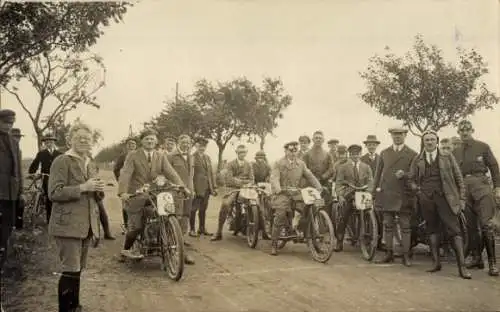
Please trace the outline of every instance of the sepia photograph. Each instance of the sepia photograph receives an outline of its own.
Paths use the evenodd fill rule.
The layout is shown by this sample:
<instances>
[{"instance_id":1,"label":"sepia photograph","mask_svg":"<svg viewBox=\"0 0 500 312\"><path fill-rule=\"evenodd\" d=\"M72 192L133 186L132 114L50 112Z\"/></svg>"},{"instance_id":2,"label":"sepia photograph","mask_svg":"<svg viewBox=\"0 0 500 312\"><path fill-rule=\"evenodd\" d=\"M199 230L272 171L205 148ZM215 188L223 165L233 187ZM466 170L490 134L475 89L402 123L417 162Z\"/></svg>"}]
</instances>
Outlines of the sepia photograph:
<instances>
[{"instance_id":1,"label":"sepia photograph","mask_svg":"<svg viewBox=\"0 0 500 312\"><path fill-rule=\"evenodd\" d=\"M248 0L0 1L0 312L400 312L405 311L500 312L500 104L500 0Z\"/></svg>"}]
</instances>

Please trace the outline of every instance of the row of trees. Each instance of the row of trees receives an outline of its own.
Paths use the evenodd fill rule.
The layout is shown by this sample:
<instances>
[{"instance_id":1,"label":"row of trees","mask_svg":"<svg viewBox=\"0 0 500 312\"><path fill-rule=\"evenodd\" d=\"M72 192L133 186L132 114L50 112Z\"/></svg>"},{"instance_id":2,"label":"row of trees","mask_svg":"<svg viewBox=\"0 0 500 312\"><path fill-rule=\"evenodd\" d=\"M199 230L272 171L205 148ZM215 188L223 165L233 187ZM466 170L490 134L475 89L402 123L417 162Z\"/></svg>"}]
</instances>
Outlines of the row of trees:
<instances>
[{"instance_id":1,"label":"row of trees","mask_svg":"<svg viewBox=\"0 0 500 312\"><path fill-rule=\"evenodd\" d=\"M366 84L366 90L358 96L382 115L402 121L414 135L419 135L429 129L437 131L445 127L450 126L482 109L493 109L498 102L498 97L490 91L481 79L488 71L487 62L474 50L457 49L457 61L453 63L445 60L442 50L436 46L426 44L420 35L416 35L412 50L403 56L397 56L386 46L386 54L372 57L366 70L359 74ZM227 82L214 84L204 80L197 82L191 94L166 103L164 110L149 123L163 135L167 134L176 136L182 133L209 138L215 142L219 151L219 167L222 162L222 154L231 139L245 136L252 141L260 140L260 148L264 148L266 136L272 133L284 111L291 104L291 98L285 91L281 80L268 78L264 80L262 86L258 88L246 79L242 78ZM98 156L104 161L112 161L122 151L123 141L103 150Z\"/></svg>"},{"instance_id":2,"label":"row of trees","mask_svg":"<svg viewBox=\"0 0 500 312\"><path fill-rule=\"evenodd\" d=\"M194 89L190 94L177 96L176 100L166 101L164 109L147 124L158 131L161 140L167 135L176 137L182 134L187 134L193 137L203 137L214 141L218 148L218 165L222 164L223 153L230 141L236 138L245 138L252 142L259 142L262 150L264 148L266 136L273 134L273 130L277 127L279 120L283 118L283 111L292 104L292 97L286 93L283 83L280 78L265 78L260 86L256 86L249 80L245 78L240 78L229 81L213 83L206 80L201 80L195 83ZM99 161L113 161L121 151L123 142L104 149L96 156Z\"/></svg>"},{"instance_id":3,"label":"row of trees","mask_svg":"<svg viewBox=\"0 0 500 312\"><path fill-rule=\"evenodd\" d=\"M89 52L89 48L94 45L103 33L103 28L109 26L111 22L120 23L130 4L121 2L10 2L0 1L0 86L15 98L23 111L28 115L38 138L38 145L41 146L41 137L49 130L59 137L59 144L65 145L65 133L69 127L66 118L68 112L75 110L82 106L100 108L95 95L105 84L106 69L101 58ZM38 100L34 103L29 102L22 97L27 85L36 92Z\"/></svg>"}]
</instances>

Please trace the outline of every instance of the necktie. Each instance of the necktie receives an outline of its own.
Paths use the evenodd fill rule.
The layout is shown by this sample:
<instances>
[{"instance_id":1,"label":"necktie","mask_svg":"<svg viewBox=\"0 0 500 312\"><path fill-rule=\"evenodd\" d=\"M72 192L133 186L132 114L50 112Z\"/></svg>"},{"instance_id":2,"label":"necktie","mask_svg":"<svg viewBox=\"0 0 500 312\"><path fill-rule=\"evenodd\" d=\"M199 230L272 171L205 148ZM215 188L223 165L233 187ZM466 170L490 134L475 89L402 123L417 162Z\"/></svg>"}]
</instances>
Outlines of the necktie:
<instances>
[{"instance_id":1,"label":"necktie","mask_svg":"<svg viewBox=\"0 0 500 312\"><path fill-rule=\"evenodd\" d=\"M433 160L433 155L434 154L430 153L428 155L428 160L429 164L432 164Z\"/></svg>"},{"instance_id":2,"label":"necktie","mask_svg":"<svg viewBox=\"0 0 500 312\"><path fill-rule=\"evenodd\" d=\"M354 164L354 178L357 186L358 182L359 184L359 179L358 164L356 161Z\"/></svg>"},{"instance_id":3,"label":"necktie","mask_svg":"<svg viewBox=\"0 0 500 312\"><path fill-rule=\"evenodd\" d=\"M152 157L150 152L148 152L147 155L147 159L150 164L151 164L152 160Z\"/></svg>"}]
</instances>

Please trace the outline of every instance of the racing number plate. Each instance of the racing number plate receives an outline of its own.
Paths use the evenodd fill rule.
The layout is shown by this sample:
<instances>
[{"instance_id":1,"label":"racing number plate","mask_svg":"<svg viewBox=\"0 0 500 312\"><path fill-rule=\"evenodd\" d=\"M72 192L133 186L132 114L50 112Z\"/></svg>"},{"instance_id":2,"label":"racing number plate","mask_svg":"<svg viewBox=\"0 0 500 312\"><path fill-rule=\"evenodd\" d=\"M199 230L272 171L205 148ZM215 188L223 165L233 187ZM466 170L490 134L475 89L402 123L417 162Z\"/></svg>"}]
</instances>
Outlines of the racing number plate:
<instances>
[{"instance_id":1,"label":"racing number plate","mask_svg":"<svg viewBox=\"0 0 500 312\"><path fill-rule=\"evenodd\" d=\"M355 205L357 210L364 210L371 209L373 205L371 193L367 192L356 192L355 195Z\"/></svg>"}]
</instances>

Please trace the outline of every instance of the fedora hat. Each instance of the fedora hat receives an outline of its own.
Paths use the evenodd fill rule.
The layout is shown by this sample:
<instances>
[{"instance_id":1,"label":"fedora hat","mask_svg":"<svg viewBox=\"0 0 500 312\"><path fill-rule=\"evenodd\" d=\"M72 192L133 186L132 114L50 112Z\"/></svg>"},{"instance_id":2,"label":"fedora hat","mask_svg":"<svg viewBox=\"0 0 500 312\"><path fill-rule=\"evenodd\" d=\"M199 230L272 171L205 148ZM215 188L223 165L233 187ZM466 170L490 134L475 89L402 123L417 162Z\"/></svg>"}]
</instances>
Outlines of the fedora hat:
<instances>
[{"instance_id":1,"label":"fedora hat","mask_svg":"<svg viewBox=\"0 0 500 312\"><path fill-rule=\"evenodd\" d=\"M364 144L371 143L375 143L380 144L380 142L377 138L376 135L368 135L365 141L363 141Z\"/></svg>"}]
</instances>

